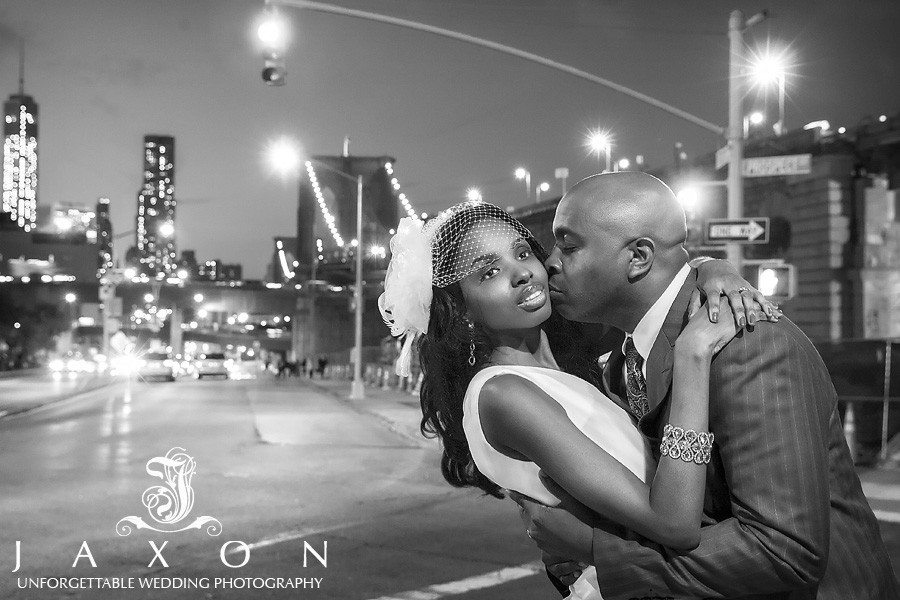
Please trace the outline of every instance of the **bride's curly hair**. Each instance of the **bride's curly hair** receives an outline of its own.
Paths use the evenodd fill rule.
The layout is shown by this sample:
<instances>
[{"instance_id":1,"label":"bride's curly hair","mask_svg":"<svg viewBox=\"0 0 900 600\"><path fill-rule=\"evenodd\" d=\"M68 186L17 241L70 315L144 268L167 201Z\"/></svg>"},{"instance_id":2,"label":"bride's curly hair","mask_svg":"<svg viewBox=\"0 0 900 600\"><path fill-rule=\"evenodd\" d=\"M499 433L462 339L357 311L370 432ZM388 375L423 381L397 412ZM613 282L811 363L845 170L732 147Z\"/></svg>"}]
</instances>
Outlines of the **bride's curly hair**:
<instances>
[{"instance_id":1,"label":"bride's curly hair","mask_svg":"<svg viewBox=\"0 0 900 600\"><path fill-rule=\"evenodd\" d=\"M488 494L500 499L504 497L501 488L480 472L474 463L463 428L463 401L468 385L476 373L486 366L495 348L483 328L475 323L473 328L466 316L467 310L460 284L454 283L444 288L432 286L433 295L427 332L418 340L418 353L423 376L420 399L423 416L420 427L424 437L439 437L442 444L441 472L448 483L456 487L476 486ZM591 366L591 353L584 351L584 340L573 323L554 312L542 326L548 337L555 358L562 369L588 379ZM534 256L544 263L548 255L537 241L528 237ZM475 365L469 364L471 342L475 344Z\"/></svg>"}]
</instances>

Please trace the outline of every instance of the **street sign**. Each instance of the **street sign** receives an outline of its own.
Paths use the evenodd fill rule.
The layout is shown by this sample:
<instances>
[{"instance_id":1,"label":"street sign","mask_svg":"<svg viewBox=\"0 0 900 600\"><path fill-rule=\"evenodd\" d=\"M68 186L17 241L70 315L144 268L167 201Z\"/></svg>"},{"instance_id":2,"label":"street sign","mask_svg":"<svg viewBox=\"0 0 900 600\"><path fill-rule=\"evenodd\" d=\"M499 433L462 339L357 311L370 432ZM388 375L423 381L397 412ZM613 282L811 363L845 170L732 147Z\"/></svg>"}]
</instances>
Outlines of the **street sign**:
<instances>
[{"instance_id":1,"label":"street sign","mask_svg":"<svg viewBox=\"0 0 900 600\"><path fill-rule=\"evenodd\" d=\"M722 244L732 242L744 244L759 244L768 243L769 239L770 223L769 218L745 218L741 219L707 219L706 224L706 239L709 244Z\"/></svg>"},{"instance_id":2,"label":"street sign","mask_svg":"<svg viewBox=\"0 0 900 600\"><path fill-rule=\"evenodd\" d=\"M766 177L807 174L811 173L811 154L796 154L790 155L749 158L744 158L742 164L742 173L744 177Z\"/></svg>"},{"instance_id":3,"label":"street sign","mask_svg":"<svg viewBox=\"0 0 900 600\"><path fill-rule=\"evenodd\" d=\"M715 156L715 170L721 169L721 168L729 163L730 155L730 146L726 145L716 151Z\"/></svg>"}]
</instances>

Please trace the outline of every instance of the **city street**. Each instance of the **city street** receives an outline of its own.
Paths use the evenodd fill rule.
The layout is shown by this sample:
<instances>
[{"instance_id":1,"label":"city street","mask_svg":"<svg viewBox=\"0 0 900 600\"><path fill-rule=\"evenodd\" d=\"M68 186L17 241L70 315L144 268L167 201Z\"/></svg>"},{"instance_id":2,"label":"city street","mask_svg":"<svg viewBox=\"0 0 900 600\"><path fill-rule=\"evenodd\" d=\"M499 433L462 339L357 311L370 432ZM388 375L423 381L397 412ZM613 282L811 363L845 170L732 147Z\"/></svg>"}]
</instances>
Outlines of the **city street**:
<instances>
[{"instance_id":1,"label":"city street","mask_svg":"<svg viewBox=\"0 0 900 600\"><path fill-rule=\"evenodd\" d=\"M366 400L354 403L343 398L346 382L265 379L241 381L180 380L175 383L118 382L0 421L1 482L0 538L3 598L57 598L62 592L17 589L18 577L163 577L186 581L202 578L321 578L312 597L353 599L417 597L407 593L432 587L429 598L553 598L555 593L539 571L538 556L525 537L513 505L447 486L439 475L437 445L416 437L417 401L406 393L369 388ZM204 529L165 534L138 530L123 538L115 533L116 522L125 515L148 516L141 502L141 492L158 481L145 473L146 461L180 445L196 460L194 516L209 515L222 522L222 534L209 537ZM894 472L870 471L862 474L897 568L900 564L900 476ZM295 589L224 589L202 590L131 590L129 597L154 598L189 597L222 598L293 597ZM250 548L249 562L239 569L224 566L219 551L228 540L243 540ZM116 592L91 590L64 594L68 597L121 597ZM327 569L307 550L307 567L303 568L304 542L321 556L327 539ZM246 556L232 545L226 561L237 566ZM16 540L21 541L21 569L14 574ZM168 568L161 565L148 541L160 548ZM88 543L96 570L81 549L83 540Z\"/></svg>"},{"instance_id":2,"label":"city street","mask_svg":"<svg viewBox=\"0 0 900 600\"><path fill-rule=\"evenodd\" d=\"M499 592L515 598L548 598L556 594L543 575L520 570L493 575L486 580L470 578L532 563L539 558L522 531L514 505L448 487L439 476L437 445L413 438L414 404L397 404L395 393L369 399L375 406L393 402L400 417L392 426L384 416L357 407L327 391L291 380L256 381L182 380L175 383L118 383L0 421L1 482L0 510L3 583L0 596L12 598L57 598L64 592L16 589L17 577L247 577L322 578L316 598L368 599L417 590L435 584L458 582L443 592L461 598L492 598ZM139 530L124 538L115 533L116 522L125 515L148 516L141 502L141 492L158 481L145 473L146 461L180 445L196 460L194 516L209 515L221 521L223 533L215 538L196 530L166 534ZM130 591L129 597L202 597L211 598L294 597L294 590L208 590L202 591ZM223 566L218 550L227 540L242 540L251 546L249 564L237 570ZM327 539L327 569L310 553L303 569L304 540L320 555ZM148 539L160 546L169 568L147 566L155 556ZM65 597L121 597L121 593L89 591L65 593ZM84 557L72 568L83 541L87 541L97 567ZM16 539L21 541L21 570L13 575ZM225 555L230 563L240 564L244 553ZM460 594L469 586L483 589Z\"/></svg>"}]
</instances>

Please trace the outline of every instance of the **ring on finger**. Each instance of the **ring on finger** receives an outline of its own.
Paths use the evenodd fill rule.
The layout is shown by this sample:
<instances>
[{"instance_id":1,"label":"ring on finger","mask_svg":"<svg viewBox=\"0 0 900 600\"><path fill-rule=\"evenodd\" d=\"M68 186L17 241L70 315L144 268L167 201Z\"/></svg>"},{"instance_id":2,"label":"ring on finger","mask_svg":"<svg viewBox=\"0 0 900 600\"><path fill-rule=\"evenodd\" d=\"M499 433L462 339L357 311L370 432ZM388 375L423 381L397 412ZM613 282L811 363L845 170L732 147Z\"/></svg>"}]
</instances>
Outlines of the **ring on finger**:
<instances>
[{"instance_id":1,"label":"ring on finger","mask_svg":"<svg viewBox=\"0 0 900 600\"><path fill-rule=\"evenodd\" d=\"M750 292L748 291L750 290L746 287L741 287L736 290L740 293Z\"/></svg>"}]
</instances>

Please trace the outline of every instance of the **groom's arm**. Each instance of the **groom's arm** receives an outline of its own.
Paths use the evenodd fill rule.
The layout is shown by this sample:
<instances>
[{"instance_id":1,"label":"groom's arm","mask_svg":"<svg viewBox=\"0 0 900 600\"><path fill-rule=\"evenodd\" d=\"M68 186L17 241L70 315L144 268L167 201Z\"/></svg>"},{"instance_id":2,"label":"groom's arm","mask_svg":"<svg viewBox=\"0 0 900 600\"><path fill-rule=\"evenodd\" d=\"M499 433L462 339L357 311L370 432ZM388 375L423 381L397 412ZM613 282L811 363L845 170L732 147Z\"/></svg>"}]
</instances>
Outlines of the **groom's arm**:
<instances>
[{"instance_id":1,"label":"groom's arm","mask_svg":"<svg viewBox=\"0 0 900 600\"><path fill-rule=\"evenodd\" d=\"M779 323L760 323L754 332L736 338L714 359L711 380L711 423L730 495L733 517L702 529L700 547L681 555L649 542L628 541L595 529L592 552L604 598L635 597L664 591L716 598L772 593L815 586L825 571L829 540L829 500L827 430L833 389L827 374L809 340L791 323L784 320Z\"/></svg>"}]
</instances>

